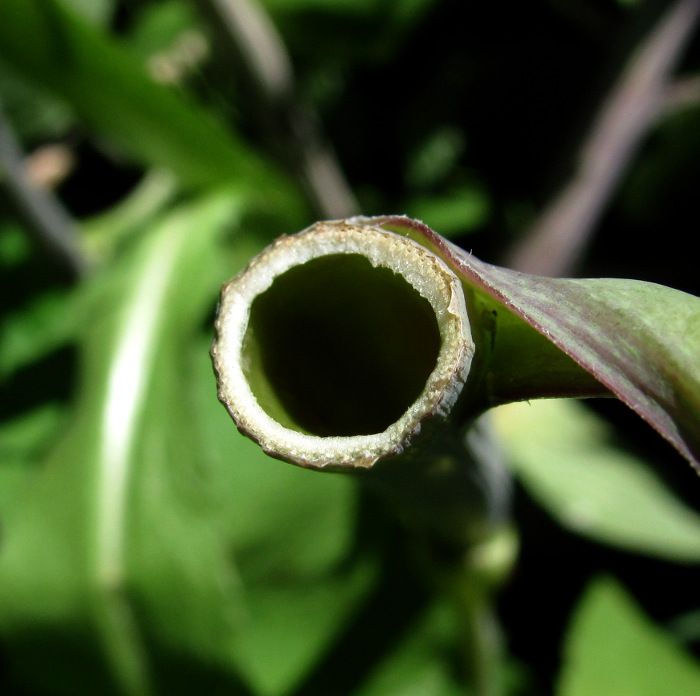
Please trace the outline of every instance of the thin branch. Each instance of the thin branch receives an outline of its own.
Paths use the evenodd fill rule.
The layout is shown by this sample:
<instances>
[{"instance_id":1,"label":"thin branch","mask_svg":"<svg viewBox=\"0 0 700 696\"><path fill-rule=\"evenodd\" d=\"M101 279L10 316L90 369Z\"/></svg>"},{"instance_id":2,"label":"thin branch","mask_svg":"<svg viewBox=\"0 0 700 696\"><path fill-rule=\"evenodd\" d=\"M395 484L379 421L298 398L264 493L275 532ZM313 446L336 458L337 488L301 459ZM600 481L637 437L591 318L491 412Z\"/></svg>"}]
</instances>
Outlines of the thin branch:
<instances>
[{"instance_id":1,"label":"thin branch","mask_svg":"<svg viewBox=\"0 0 700 696\"><path fill-rule=\"evenodd\" d=\"M700 105L700 75L693 75L695 76L680 77L666 87L664 96L664 100L661 106L659 116L662 117L669 115L683 108Z\"/></svg>"},{"instance_id":2,"label":"thin branch","mask_svg":"<svg viewBox=\"0 0 700 696\"><path fill-rule=\"evenodd\" d=\"M580 151L578 168L573 177L540 215L523 240L510 254L507 265L522 271L543 275L558 276L570 274L593 230L644 137L657 119L666 101L669 78L691 35L700 14L700 0L679 0L662 15L657 25L633 54L618 81L605 101Z\"/></svg>"},{"instance_id":3,"label":"thin branch","mask_svg":"<svg viewBox=\"0 0 700 696\"><path fill-rule=\"evenodd\" d=\"M260 91L271 101L284 101L290 99L293 82L293 72L290 60L280 36L262 7L253 0L208 0L222 24L237 47L250 75L256 82Z\"/></svg>"},{"instance_id":4,"label":"thin branch","mask_svg":"<svg viewBox=\"0 0 700 696\"><path fill-rule=\"evenodd\" d=\"M0 170L4 175L1 181L5 186L13 203L24 223L24 228L38 246L63 270L69 273L72 278L80 277L87 269L87 262L82 252L76 230L76 224L61 203L50 190L33 181L27 172L24 153L11 125L6 118L0 103Z\"/></svg>"},{"instance_id":5,"label":"thin branch","mask_svg":"<svg viewBox=\"0 0 700 696\"><path fill-rule=\"evenodd\" d=\"M199 0L199 6L222 36L221 48L227 51L235 64L241 66L255 99L262 107L266 128L275 132L268 133L277 144L280 155L290 167L297 170L307 189L319 214L325 218L344 218L357 213L358 206L330 144L324 138L319 119L311 109L302 107L296 98L292 65L282 40L260 3L255 0Z\"/></svg>"}]
</instances>

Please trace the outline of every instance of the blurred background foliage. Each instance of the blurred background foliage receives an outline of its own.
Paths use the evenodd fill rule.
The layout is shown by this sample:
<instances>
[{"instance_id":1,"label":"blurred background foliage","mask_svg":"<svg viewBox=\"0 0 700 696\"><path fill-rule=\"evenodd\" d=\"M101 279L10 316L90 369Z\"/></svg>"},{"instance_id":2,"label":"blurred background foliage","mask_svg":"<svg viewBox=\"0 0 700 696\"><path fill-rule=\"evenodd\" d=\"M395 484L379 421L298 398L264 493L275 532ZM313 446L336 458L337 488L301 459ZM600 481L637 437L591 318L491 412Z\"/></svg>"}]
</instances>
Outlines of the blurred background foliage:
<instances>
[{"instance_id":1,"label":"blurred background foliage","mask_svg":"<svg viewBox=\"0 0 700 696\"><path fill-rule=\"evenodd\" d=\"M700 41L694 30L698 1L546 0L501 3L424 0L1 0L0 19L0 692L15 695L46 694L443 695L465 693L459 614L426 570L418 541L347 477L312 473L273 461L239 435L218 401L208 354L218 288L267 242L324 218L395 213L414 215L489 262L518 261L517 248L535 238L565 183L575 180L605 109L646 46L678 54L650 90L657 101L623 111L623 128L641 114L642 128L581 224L568 274L640 278L700 295L696 256L691 250L700 174ZM674 450L616 401L582 405L554 402L498 409L493 420L515 480L512 520L518 536L517 558L496 599L503 647L498 673L504 695L700 694L700 483ZM669 12L686 11L685 34L660 43L651 39Z\"/></svg>"}]
</instances>

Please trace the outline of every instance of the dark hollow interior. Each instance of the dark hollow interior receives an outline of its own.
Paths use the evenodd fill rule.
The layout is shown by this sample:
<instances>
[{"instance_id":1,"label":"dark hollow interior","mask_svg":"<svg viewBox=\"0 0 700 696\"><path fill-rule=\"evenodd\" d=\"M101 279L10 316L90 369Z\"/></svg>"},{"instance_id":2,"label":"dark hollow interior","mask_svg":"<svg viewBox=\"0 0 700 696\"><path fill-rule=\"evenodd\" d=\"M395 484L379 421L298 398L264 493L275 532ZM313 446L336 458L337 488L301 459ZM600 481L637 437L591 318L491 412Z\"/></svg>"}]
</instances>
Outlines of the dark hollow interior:
<instances>
[{"instance_id":1,"label":"dark hollow interior","mask_svg":"<svg viewBox=\"0 0 700 696\"><path fill-rule=\"evenodd\" d=\"M432 306L402 277L385 268L376 268L360 254L338 254L318 258L291 269L277 278L269 289L254 300L243 346L243 362L252 389L262 408L285 424L319 436L346 436L380 433L398 419L420 394L437 361L440 345L439 330Z\"/></svg>"}]
</instances>

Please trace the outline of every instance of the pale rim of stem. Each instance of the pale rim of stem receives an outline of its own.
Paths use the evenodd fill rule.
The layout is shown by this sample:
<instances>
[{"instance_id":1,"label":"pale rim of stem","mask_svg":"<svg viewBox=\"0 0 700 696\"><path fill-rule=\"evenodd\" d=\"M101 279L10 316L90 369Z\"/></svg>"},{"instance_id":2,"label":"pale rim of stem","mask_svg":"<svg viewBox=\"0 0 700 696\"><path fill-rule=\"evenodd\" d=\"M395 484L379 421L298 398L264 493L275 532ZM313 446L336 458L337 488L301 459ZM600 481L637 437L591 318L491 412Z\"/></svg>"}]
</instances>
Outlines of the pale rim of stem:
<instances>
[{"instance_id":1,"label":"pale rim of stem","mask_svg":"<svg viewBox=\"0 0 700 696\"><path fill-rule=\"evenodd\" d=\"M223 286L216 321L216 338L212 347L212 356L218 382L219 397L241 431L257 442L271 456L305 467L339 469L369 468L381 458L402 453L427 418L448 416L462 390L470 369L474 346L462 286L458 278L438 256L416 242L392 232L350 221L320 222L295 235L282 237L254 258L247 268ZM253 300L268 290L278 276L293 268L320 257L340 254L355 254L363 256L375 267L387 268L403 277L433 308L440 336L440 347L436 363L419 396L397 420L380 433L345 436L316 436L285 427L265 412L253 393L244 372L241 356Z\"/></svg>"}]
</instances>

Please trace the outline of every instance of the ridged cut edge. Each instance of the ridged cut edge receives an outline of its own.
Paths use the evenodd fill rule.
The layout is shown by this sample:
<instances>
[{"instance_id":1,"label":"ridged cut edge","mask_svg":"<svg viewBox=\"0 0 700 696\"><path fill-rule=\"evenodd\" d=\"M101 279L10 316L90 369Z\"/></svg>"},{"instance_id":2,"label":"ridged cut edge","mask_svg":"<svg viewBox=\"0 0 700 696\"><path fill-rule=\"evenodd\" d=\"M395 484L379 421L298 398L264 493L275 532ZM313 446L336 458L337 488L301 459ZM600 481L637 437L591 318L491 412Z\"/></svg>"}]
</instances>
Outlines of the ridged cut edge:
<instances>
[{"instance_id":1,"label":"ridged cut edge","mask_svg":"<svg viewBox=\"0 0 700 696\"><path fill-rule=\"evenodd\" d=\"M469 372L474 349L461 283L457 277L440 258L416 242L391 232L374 227L355 225L345 221L320 222L294 236L282 237L254 258L245 269L223 287L216 322L217 337L212 348L212 356L217 377L219 397L241 431L257 442L269 455L309 468L369 468L383 457L400 454L419 431L425 418L446 417L456 402ZM428 301L434 310L441 338L441 346L436 364L421 394L396 422L379 434L333 437L314 436L286 428L269 416L258 403L247 382L241 363L241 349L253 300L268 289L279 275L294 267L316 258L332 254L361 254L375 267L384 267L398 273Z\"/></svg>"}]
</instances>

